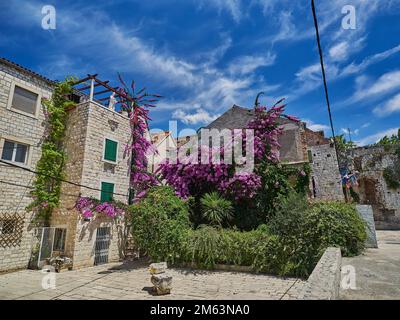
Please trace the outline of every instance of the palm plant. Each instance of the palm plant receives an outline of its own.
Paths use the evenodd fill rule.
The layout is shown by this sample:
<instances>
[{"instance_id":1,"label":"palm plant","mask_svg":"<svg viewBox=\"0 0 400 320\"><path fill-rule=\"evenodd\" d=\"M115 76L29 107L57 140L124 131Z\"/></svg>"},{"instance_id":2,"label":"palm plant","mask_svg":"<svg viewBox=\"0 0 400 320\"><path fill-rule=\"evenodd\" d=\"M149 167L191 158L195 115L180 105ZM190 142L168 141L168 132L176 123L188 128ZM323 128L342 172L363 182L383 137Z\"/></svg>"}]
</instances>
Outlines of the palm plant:
<instances>
[{"instance_id":1,"label":"palm plant","mask_svg":"<svg viewBox=\"0 0 400 320\"><path fill-rule=\"evenodd\" d=\"M228 200L222 197L216 192L212 192L204 195L200 200L203 218L213 225L221 225L230 221L233 217L233 208L232 203Z\"/></svg>"}]
</instances>

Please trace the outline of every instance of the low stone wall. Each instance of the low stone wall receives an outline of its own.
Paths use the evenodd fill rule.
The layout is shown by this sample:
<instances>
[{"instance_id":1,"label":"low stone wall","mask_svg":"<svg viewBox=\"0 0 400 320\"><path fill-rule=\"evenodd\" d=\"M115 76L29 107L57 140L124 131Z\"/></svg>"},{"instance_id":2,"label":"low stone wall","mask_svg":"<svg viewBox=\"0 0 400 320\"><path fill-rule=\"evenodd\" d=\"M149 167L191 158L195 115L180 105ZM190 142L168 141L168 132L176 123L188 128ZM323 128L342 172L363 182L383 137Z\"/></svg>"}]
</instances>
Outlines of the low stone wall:
<instances>
[{"instance_id":1,"label":"low stone wall","mask_svg":"<svg viewBox=\"0 0 400 320\"><path fill-rule=\"evenodd\" d=\"M338 299L341 274L341 253L340 248L328 247L309 277L299 298L303 300L334 300Z\"/></svg>"}]
</instances>

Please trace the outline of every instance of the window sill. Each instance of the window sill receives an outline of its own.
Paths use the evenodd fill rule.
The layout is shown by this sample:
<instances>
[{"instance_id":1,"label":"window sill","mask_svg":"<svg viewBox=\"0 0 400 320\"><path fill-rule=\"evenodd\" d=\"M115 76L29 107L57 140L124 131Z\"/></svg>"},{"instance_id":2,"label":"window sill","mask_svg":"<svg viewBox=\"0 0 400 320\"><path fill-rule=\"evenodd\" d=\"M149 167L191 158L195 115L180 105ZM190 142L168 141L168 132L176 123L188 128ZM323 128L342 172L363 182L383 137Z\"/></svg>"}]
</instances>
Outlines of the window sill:
<instances>
[{"instance_id":1,"label":"window sill","mask_svg":"<svg viewBox=\"0 0 400 320\"><path fill-rule=\"evenodd\" d=\"M37 116L33 114L28 113L12 107L8 109L10 111L26 116L33 119L38 120L38 116Z\"/></svg>"},{"instance_id":2,"label":"window sill","mask_svg":"<svg viewBox=\"0 0 400 320\"><path fill-rule=\"evenodd\" d=\"M103 158L102 161L109 164L116 166L117 165L117 161L113 161L107 160Z\"/></svg>"},{"instance_id":3,"label":"window sill","mask_svg":"<svg viewBox=\"0 0 400 320\"><path fill-rule=\"evenodd\" d=\"M30 169L30 166L27 164L22 163L8 160L2 159L0 160L3 161L12 165L14 165L24 169ZM10 166L10 168L15 168L14 166Z\"/></svg>"}]
</instances>

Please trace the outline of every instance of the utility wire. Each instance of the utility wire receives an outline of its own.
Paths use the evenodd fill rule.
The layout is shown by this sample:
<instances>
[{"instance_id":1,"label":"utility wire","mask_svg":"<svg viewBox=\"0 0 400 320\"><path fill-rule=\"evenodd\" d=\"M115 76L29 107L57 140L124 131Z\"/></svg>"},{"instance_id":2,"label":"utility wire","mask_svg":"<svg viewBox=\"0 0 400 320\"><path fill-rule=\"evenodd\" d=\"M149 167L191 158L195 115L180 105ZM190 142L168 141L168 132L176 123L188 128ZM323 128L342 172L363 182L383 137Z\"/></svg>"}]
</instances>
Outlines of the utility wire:
<instances>
[{"instance_id":1,"label":"utility wire","mask_svg":"<svg viewBox=\"0 0 400 320\"><path fill-rule=\"evenodd\" d=\"M37 175L40 175L48 177L58 181L64 182L75 186L86 188L92 190L108 193L110 193L114 195L118 195L126 197L129 194L122 194L113 192L109 192L96 188L76 183L63 179L56 177L43 173L38 172L25 167L20 166L6 161L0 159L0 163L3 163L8 165L12 167L18 168L28 172L33 173Z\"/></svg>"},{"instance_id":2,"label":"utility wire","mask_svg":"<svg viewBox=\"0 0 400 320\"><path fill-rule=\"evenodd\" d=\"M339 161L339 156L338 152L336 139L335 134L332 117L329 98L325 70L323 58L322 47L321 49L320 37L319 33L318 24L314 0L311 0L311 4L313 16L317 42L322 72L323 81L326 100L329 117L333 140L339 168L340 170Z\"/></svg>"},{"instance_id":3,"label":"utility wire","mask_svg":"<svg viewBox=\"0 0 400 320\"><path fill-rule=\"evenodd\" d=\"M0 180L0 184L4 184L19 187L33 190L36 188L30 185L24 185L8 181ZM73 197L77 197L82 195L80 193L74 194L67 193L61 192L60 191L60 195L70 196Z\"/></svg>"}]
</instances>

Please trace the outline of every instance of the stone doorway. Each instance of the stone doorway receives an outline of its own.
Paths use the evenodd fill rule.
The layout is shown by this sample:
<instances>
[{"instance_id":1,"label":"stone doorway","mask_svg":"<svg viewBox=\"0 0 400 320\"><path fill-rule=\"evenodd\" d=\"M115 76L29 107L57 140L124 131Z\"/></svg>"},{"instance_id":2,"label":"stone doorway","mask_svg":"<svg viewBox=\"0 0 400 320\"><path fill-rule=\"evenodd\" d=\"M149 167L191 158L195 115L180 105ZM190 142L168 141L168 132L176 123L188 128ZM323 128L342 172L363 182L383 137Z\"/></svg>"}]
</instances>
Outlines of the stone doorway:
<instances>
[{"instance_id":1,"label":"stone doorway","mask_svg":"<svg viewBox=\"0 0 400 320\"><path fill-rule=\"evenodd\" d=\"M369 178L362 178L359 180L359 184L360 188L359 187L361 203L364 204L375 205L379 204L378 198L377 195L377 187L376 189L377 182L376 180Z\"/></svg>"}]
</instances>

